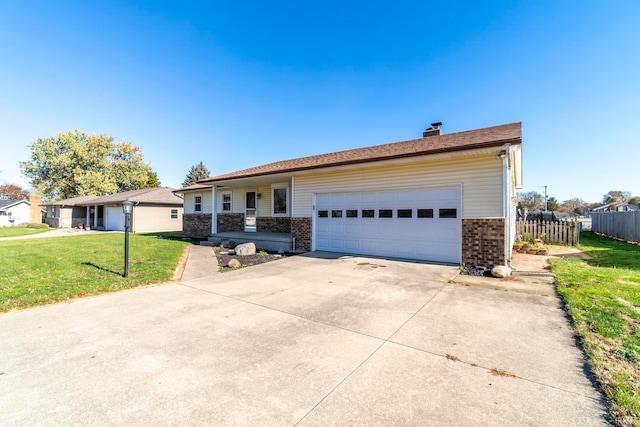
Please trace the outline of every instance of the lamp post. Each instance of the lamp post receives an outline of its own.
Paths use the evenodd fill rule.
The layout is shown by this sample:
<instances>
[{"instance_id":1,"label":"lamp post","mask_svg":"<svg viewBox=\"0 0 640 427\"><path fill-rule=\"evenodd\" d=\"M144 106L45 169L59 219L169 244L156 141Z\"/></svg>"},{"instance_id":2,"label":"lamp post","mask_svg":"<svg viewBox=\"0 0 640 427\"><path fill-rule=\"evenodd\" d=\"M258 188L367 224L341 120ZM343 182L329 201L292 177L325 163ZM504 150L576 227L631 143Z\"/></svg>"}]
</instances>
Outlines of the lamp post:
<instances>
[{"instance_id":1,"label":"lamp post","mask_svg":"<svg viewBox=\"0 0 640 427\"><path fill-rule=\"evenodd\" d=\"M124 259L124 272L123 277L127 278L128 274L128 266L129 244L129 236L131 216L133 205L133 203L127 199L122 203L123 211L125 218L125 236Z\"/></svg>"}]
</instances>

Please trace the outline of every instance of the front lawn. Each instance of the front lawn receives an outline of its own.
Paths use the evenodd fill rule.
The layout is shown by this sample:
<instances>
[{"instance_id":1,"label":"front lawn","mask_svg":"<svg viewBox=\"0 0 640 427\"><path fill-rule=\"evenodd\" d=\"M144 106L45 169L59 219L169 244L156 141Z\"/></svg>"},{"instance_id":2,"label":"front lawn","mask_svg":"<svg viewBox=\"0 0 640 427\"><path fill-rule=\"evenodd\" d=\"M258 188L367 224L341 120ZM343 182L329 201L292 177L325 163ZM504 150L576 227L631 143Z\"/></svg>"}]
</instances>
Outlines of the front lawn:
<instances>
[{"instance_id":1,"label":"front lawn","mask_svg":"<svg viewBox=\"0 0 640 427\"><path fill-rule=\"evenodd\" d=\"M123 270L124 234L109 233L80 236L56 237L39 239L0 241L0 312L62 301L72 298L120 290L144 284L157 283L170 280L187 242L157 237L153 235L130 234L129 275L126 279L122 277Z\"/></svg>"},{"instance_id":2,"label":"front lawn","mask_svg":"<svg viewBox=\"0 0 640 427\"><path fill-rule=\"evenodd\" d=\"M551 259L552 271L556 275L557 289L564 301L582 343L591 368L609 403L611 417L616 425L640 425L640 247L589 233L582 233L578 248L593 259Z\"/></svg>"},{"instance_id":3,"label":"front lawn","mask_svg":"<svg viewBox=\"0 0 640 427\"><path fill-rule=\"evenodd\" d=\"M42 233L51 229L45 224L29 224L24 226L6 227L0 227L0 238L9 237L21 236Z\"/></svg>"}]
</instances>

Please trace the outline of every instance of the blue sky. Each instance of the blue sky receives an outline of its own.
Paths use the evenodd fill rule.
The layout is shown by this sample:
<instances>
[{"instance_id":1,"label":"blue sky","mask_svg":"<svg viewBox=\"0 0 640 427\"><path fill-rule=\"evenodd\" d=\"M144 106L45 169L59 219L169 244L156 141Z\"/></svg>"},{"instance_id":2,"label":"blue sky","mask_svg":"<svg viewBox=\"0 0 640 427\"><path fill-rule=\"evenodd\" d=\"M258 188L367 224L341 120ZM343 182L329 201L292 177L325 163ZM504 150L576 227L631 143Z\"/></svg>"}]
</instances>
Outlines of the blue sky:
<instances>
[{"instance_id":1,"label":"blue sky","mask_svg":"<svg viewBox=\"0 0 640 427\"><path fill-rule=\"evenodd\" d=\"M190 167L202 160L215 175L279 160L416 138L431 122L442 121L445 134L517 121L523 121L524 191L544 191L561 200L577 197L593 203L609 190L624 190L640 196L640 3L634 0L598 1L415 1L381 2L311 1L269 2L55 1L1 0L0 9L0 183L29 184L20 174L18 162L29 159L28 145L38 139L77 128L89 133L105 133L138 145L164 186L179 187Z\"/></svg>"}]
</instances>

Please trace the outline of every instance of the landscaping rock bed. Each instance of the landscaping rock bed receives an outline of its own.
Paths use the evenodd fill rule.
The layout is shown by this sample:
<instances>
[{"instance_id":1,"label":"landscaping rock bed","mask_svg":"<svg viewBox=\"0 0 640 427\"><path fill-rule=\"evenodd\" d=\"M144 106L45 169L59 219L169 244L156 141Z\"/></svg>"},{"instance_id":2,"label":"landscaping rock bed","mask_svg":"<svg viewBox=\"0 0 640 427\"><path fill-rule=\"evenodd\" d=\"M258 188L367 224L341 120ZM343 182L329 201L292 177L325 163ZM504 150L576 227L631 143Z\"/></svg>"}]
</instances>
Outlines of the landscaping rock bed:
<instances>
[{"instance_id":1,"label":"landscaping rock bed","mask_svg":"<svg viewBox=\"0 0 640 427\"><path fill-rule=\"evenodd\" d=\"M260 251L255 254L242 256L236 255L234 251L227 248L214 247L214 252L218 261L219 267L221 272L231 271L237 269L229 266L230 260L237 260L240 264L241 268L269 262L279 260L292 255L287 253L281 254L272 252Z\"/></svg>"}]
</instances>

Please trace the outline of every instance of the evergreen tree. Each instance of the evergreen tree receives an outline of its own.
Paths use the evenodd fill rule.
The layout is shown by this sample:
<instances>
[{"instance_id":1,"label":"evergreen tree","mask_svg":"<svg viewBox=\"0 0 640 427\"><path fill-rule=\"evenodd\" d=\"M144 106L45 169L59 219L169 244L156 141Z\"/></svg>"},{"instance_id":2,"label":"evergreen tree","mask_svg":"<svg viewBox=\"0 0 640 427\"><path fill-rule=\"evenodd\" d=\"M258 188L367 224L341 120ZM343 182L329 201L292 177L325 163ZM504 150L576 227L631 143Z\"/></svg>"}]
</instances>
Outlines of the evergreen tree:
<instances>
[{"instance_id":1,"label":"evergreen tree","mask_svg":"<svg viewBox=\"0 0 640 427\"><path fill-rule=\"evenodd\" d=\"M185 180L182 184L183 188L194 184L199 180L205 179L210 176L210 172L203 163L202 160L199 164L192 166L187 175Z\"/></svg>"}]
</instances>

